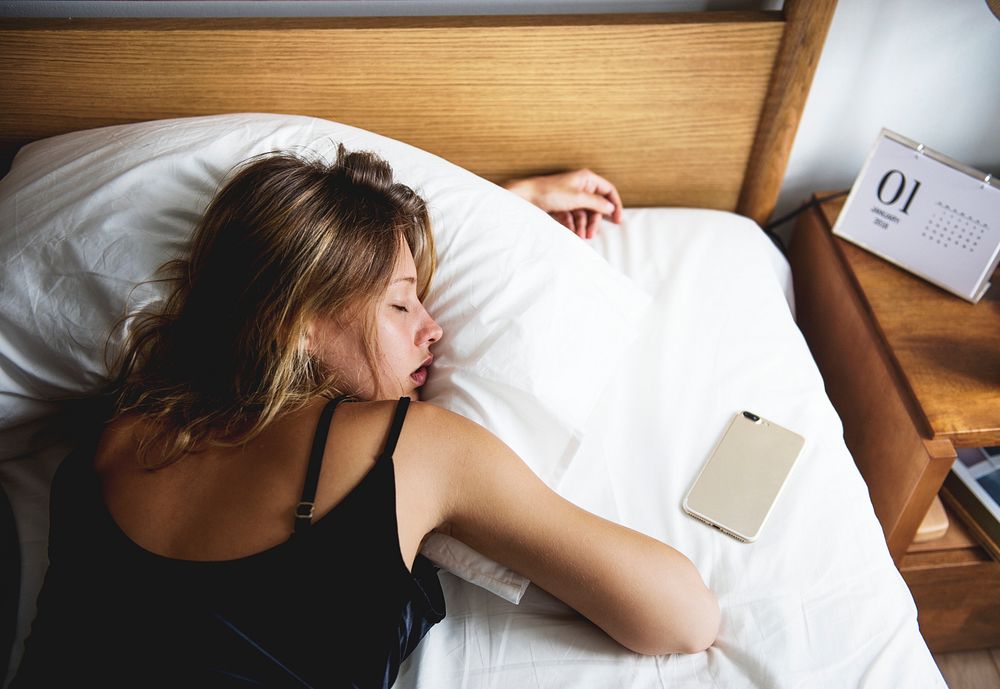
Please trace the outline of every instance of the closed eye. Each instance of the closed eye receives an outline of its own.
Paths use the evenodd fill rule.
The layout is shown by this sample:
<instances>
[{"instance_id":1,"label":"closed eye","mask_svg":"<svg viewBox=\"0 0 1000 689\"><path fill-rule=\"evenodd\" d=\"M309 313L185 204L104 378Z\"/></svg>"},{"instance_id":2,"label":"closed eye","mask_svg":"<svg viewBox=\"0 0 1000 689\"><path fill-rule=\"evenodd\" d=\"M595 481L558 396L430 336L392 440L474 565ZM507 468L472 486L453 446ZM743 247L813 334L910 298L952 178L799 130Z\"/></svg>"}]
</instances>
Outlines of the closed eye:
<instances>
[{"instance_id":1,"label":"closed eye","mask_svg":"<svg viewBox=\"0 0 1000 689\"><path fill-rule=\"evenodd\" d=\"M401 305L395 305L395 304L391 307L397 310L405 313L409 313L409 309L405 306Z\"/></svg>"}]
</instances>

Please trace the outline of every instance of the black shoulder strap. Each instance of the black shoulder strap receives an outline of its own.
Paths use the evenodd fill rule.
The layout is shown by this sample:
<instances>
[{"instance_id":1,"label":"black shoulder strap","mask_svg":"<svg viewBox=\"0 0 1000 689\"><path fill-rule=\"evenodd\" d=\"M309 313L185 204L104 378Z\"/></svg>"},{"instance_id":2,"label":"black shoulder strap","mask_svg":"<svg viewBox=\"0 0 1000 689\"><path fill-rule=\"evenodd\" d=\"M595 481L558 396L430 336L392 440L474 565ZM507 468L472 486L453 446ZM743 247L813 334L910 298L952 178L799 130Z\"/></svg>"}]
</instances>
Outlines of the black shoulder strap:
<instances>
[{"instance_id":1,"label":"black shoulder strap","mask_svg":"<svg viewBox=\"0 0 1000 689\"><path fill-rule=\"evenodd\" d=\"M330 400L323 409L315 432L301 499L295 508L295 531L298 532L310 526L314 511L314 502L325 448L333 413L338 405L350 396L343 395Z\"/></svg>"},{"instance_id":2,"label":"black shoulder strap","mask_svg":"<svg viewBox=\"0 0 1000 689\"><path fill-rule=\"evenodd\" d=\"M394 416L380 460L392 457L403 425L410 401L410 397L401 397L397 404Z\"/></svg>"}]
</instances>

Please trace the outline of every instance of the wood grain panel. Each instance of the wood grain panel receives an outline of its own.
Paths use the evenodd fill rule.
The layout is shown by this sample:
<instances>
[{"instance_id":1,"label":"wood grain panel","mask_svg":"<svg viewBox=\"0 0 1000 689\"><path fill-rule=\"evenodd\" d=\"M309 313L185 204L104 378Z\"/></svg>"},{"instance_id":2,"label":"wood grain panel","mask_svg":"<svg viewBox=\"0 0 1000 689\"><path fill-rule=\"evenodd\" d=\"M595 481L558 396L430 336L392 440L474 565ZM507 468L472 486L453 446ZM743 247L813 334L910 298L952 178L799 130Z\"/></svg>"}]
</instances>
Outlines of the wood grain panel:
<instances>
[{"instance_id":1,"label":"wood grain panel","mask_svg":"<svg viewBox=\"0 0 1000 689\"><path fill-rule=\"evenodd\" d=\"M843 420L845 441L869 488L873 506L883 528L890 553L897 563L902 559L954 459L955 451L948 441L927 439L915 423L912 399L874 327L869 309L836 247L828 226L817 212L809 212L797 225L790 248L798 322L824 379L828 396Z\"/></svg>"},{"instance_id":2,"label":"wood grain panel","mask_svg":"<svg viewBox=\"0 0 1000 689\"><path fill-rule=\"evenodd\" d=\"M753 146L737 208L737 212L752 218L762 225L770 218L775 206L802 113L836 5L836 0L786 0L784 7L786 27L777 58L768 95L761 114L760 130Z\"/></svg>"},{"instance_id":3,"label":"wood grain panel","mask_svg":"<svg viewBox=\"0 0 1000 689\"><path fill-rule=\"evenodd\" d=\"M431 151L494 180L586 165L615 180L628 206L683 205L735 209L784 24L779 13L714 13L707 15L556 16L511 18L452 18L448 20L340 19L282 22L248 20L49 22L7 20L0 25L0 145L9 150L31 140L76 129L162 118L244 111L285 112L323 117L370 129Z\"/></svg>"}]
</instances>

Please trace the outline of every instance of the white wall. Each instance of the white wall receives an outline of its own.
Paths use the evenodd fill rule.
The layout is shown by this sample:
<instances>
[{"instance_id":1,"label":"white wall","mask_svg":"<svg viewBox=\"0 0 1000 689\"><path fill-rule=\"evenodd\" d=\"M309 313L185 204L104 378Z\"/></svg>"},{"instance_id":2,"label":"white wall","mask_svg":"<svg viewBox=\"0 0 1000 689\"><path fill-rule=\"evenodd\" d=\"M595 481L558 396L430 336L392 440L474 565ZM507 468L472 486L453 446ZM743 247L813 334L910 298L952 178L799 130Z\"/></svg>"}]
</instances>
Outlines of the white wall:
<instances>
[{"instance_id":1,"label":"white wall","mask_svg":"<svg viewBox=\"0 0 1000 689\"><path fill-rule=\"evenodd\" d=\"M812 191L850 187L881 127L886 127L972 166L1000 175L1000 21L990 13L985 0L839 0L795 143L775 217L801 203ZM439 14L665 11L687 10L770 9L781 6L780 0L529 0L296 0L291 2L232 0L162 0L155 2L92 0L30 0L18 2L0 1L0 15L43 16L221 16Z\"/></svg>"},{"instance_id":2,"label":"white wall","mask_svg":"<svg viewBox=\"0 0 1000 689\"><path fill-rule=\"evenodd\" d=\"M1000 21L991 13L984 0L839 0L798 132L775 216L795 207L813 191L850 187L881 127L886 127L978 169L1000 175Z\"/></svg>"}]
</instances>

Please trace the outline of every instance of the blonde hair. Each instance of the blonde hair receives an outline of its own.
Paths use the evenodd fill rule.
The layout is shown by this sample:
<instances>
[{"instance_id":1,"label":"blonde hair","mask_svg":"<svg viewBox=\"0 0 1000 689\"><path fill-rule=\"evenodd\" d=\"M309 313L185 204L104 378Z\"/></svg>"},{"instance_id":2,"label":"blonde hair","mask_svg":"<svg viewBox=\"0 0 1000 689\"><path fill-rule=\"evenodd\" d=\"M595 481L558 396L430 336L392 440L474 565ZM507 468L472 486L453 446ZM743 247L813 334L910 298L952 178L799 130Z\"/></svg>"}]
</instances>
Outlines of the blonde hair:
<instances>
[{"instance_id":1,"label":"blonde hair","mask_svg":"<svg viewBox=\"0 0 1000 689\"><path fill-rule=\"evenodd\" d=\"M343 318L360 310L365 356L377 384L380 355L374 330L373 305L387 290L403 239L409 247L417 265L418 297L424 299L436 263L426 203L410 188L394 181L391 167L373 153L348 151L340 144L333 164L287 152L269 154L246 161L215 196L194 232L190 256L163 266L175 287L161 312L129 314L132 327L113 369L118 390L116 413L139 412L153 424L138 446L138 460L149 469L159 468L206 446L238 446L253 438L278 416L301 406L312 398L353 392L345 382L319 365L302 345L308 322L315 316ZM148 461L154 446L158 461Z\"/></svg>"}]
</instances>

